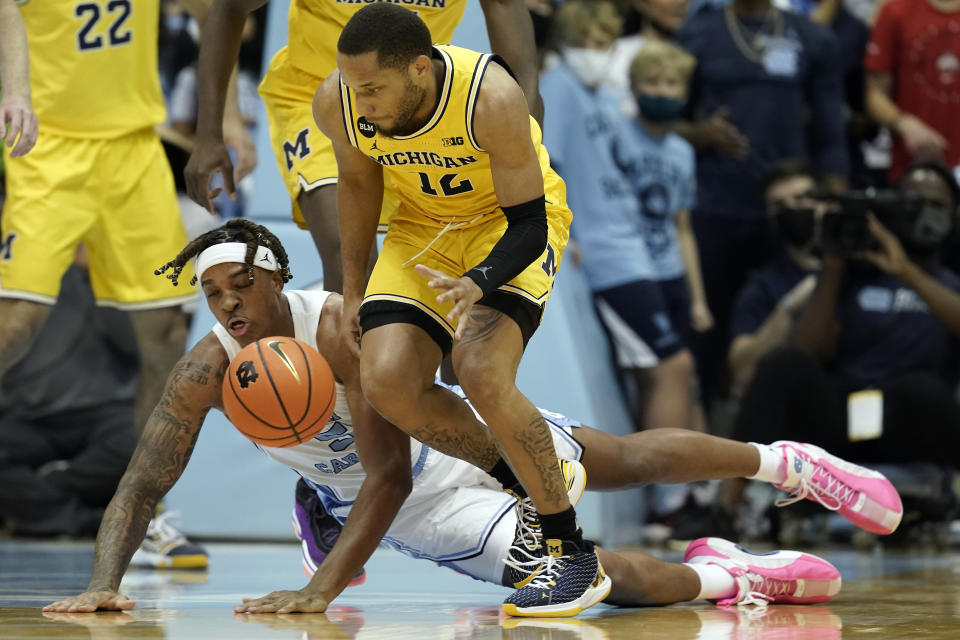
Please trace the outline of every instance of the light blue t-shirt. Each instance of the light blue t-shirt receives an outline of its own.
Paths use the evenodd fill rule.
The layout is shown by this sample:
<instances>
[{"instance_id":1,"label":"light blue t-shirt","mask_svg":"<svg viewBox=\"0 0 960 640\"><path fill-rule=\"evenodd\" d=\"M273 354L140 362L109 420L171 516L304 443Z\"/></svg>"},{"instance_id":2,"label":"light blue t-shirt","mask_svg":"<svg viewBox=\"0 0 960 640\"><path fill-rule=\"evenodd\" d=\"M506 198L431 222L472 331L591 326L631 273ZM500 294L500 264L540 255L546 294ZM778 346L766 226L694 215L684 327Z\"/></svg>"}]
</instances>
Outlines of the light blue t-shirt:
<instances>
[{"instance_id":1,"label":"light blue t-shirt","mask_svg":"<svg viewBox=\"0 0 960 640\"><path fill-rule=\"evenodd\" d=\"M617 165L613 154L614 140L624 132L625 120L617 113L617 99L605 88L589 91L562 62L544 74L539 85L545 105L544 140L552 165L566 182L568 203L573 213L571 235L583 250L583 268L593 290L602 290L639 280L653 280L654 276L640 228L638 206L634 191Z\"/></svg>"},{"instance_id":2,"label":"light blue t-shirt","mask_svg":"<svg viewBox=\"0 0 960 640\"><path fill-rule=\"evenodd\" d=\"M616 137L614 150L617 163L628 178L635 192L639 207L641 232L646 243L656 279L660 281L681 278L686 271L677 240L676 217L679 211L693 209L695 194L695 154L688 142L672 132L661 138L650 135L636 119L626 120L622 133Z\"/></svg>"}]
</instances>

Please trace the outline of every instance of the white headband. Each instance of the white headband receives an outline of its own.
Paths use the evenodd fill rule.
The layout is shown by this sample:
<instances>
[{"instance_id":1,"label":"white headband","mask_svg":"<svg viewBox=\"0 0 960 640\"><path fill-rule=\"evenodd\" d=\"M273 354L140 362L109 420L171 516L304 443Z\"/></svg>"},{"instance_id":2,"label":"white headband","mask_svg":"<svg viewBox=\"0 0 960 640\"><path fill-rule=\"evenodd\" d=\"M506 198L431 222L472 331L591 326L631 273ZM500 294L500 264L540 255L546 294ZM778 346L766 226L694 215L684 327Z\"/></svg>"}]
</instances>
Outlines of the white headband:
<instances>
[{"instance_id":1,"label":"white headband","mask_svg":"<svg viewBox=\"0 0 960 640\"><path fill-rule=\"evenodd\" d=\"M198 279L202 277L203 273L212 266L224 263L245 263L247 244L240 242L231 242L212 245L200 253L196 258L195 269ZM277 270L277 261L272 251L263 245L259 245L253 262L254 266L273 271Z\"/></svg>"}]
</instances>

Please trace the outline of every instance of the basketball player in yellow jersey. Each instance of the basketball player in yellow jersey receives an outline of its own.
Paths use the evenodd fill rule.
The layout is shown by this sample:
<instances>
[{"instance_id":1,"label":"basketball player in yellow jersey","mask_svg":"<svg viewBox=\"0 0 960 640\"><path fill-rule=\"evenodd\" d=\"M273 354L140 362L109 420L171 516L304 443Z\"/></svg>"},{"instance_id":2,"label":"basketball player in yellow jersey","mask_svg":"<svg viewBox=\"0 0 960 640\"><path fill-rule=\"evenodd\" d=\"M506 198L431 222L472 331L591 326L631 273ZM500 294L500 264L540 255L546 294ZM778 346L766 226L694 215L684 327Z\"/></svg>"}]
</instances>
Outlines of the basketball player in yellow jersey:
<instances>
[{"instance_id":1,"label":"basketball player in yellow jersey","mask_svg":"<svg viewBox=\"0 0 960 640\"><path fill-rule=\"evenodd\" d=\"M313 94L319 84L336 68L336 39L349 18L366 3L356 0L290 0L288 44L276 54L259 89L266 106L273 150L293 205L293 220L302 228L309 228L322 260L325 289L342 292L340 249L336 215L337 165L330 142L316 127L311 110ZM214 0L210 9L200 47L197 144L186 170L188 190L193 200L212 210L208 187L212 172L223 172L227 189L232 190L230 159L224 148L219 129L229 72L237 57L245 14L265 4L266 0ZM528 98L531 112L541 117L542 107L537 90L537 68L532 22L523 0L480 0L493 51L503 56L516 73ZM404 0L426 23L437 42L448 43L463 15L467 0ZM385 204L385 216L392 208L392 201Z\"/></svg>"},{"instance_id":2,"label":"basketball player in yellow jersey","mask_svg":"<svg viewBox=\"0 0 960 640\"><path fill-rule=\"evenodd\" d=\"M526 344L538 326L567 239L571 215L565 204L565 186L552 169L519 85L496 57L450 46L433 46L430 31L416 13L393 4L379 3L364 6L347 23L338 41L338 69L318 89L313 106L317 124L333 143L339 168L338 199L344 273L343 339L357 349L357 329L362 328L360 359L363 390L373 406L395 425L419 440L435 440L438 433L456 437L454 395L433 385L434 373L448 351L462 388L495 435L505 457L486 466L502 485L532 499L538 513L544 543L538 577L520 588L503 603L508 615L570 616L604 599L611 589L591 543L584 541L565 491L545 420L515 386L515 375ZM364 296L365 267L377 225L385 175L395 184L400 200Z\"/></svg>"},{"instance_id":3,"label":"basketball player in yellow jersey","mask_svg":"<svg viewBox=\"0 0 960 640\"><path fill-rule=\"evenodd\" d=\"M180 304L195 297L195 291L178 289L152 274L157 264L186 241L169 164L153 127L165 119L157 62L159 0L81 0L71 3L30 0L18 4L26 29L32 71L30 85L34 107L42 132L35 148L25 156L13 158L5 147L7 197L0 223L0 376L24 354L59 294L60 282L81 243L87 247L91 282L98 304L129 310L141 357L140 384L136 405L136 424L140 429L162 393L164 379L185 347L186 325ZM192 558L178 556L174 565L206 566L206 555L201 552ZM173 561L165 551L157 551L157 565Z\"/></svg>"},{"instance_id":4,"label":"basketball player in yellow jersey","mask_svg":"<svg viewBox=\"0 0 960 640\"><path fill-rule=\"evenodd\" d=\"M0 137L11 150L11 157L17 157L25 154L33 147L37 138L37 121L30 103L29 68L27 46L22 19L13 0L0 0Z\"/></svg>"}]
</instances>

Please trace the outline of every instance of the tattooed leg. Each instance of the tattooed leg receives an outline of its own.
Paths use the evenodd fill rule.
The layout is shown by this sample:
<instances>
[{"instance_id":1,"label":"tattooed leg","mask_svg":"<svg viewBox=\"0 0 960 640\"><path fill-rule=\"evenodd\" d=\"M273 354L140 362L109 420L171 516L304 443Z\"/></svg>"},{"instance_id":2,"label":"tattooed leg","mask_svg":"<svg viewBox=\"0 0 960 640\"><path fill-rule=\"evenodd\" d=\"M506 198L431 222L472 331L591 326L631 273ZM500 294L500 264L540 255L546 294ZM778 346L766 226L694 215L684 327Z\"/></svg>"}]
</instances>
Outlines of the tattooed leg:
<instances>
[{"instance_id":1,"label":"tattooed leg","mask_svg":"<svg viewBox=\"0 0 960 640\"><path fill-rule=\"evenodd\" d=\"M454 346L453 359L455 369L464 391L494 434L521 482L541 514L550 514L563 511L570 507L549 428L537 409L515 386L516 373L523 351L523 343L519 328L514 321L498 311L478 305L473 308L465 334Z\"/></svg>"},{"instance_id":2,"label":"tattooed leg","mask_svg":"<svg viewBox=\"0 0 960 640\"><path fill-rule=\"evenodd\" d=\"M361 353L361 378L365 396L381 415L412 437L443 453L466 461L486 471L491 470L501 456L493 435L476 417L468 405L447 389L434 385L434 375L441 358L440 349L421 328L407 324L389 324L364 332Z\"/></svg>"}]
</instances>

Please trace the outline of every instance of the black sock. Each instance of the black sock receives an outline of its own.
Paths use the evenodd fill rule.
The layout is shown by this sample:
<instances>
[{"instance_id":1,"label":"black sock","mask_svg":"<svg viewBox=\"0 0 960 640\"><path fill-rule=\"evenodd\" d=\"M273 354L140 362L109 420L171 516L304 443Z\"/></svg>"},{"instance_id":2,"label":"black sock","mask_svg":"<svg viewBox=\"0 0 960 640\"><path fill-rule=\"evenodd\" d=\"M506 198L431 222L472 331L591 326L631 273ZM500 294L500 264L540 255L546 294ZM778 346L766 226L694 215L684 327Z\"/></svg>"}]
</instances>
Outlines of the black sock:
<instances>
[{"instance_id":1,"label":"black sock","mask_svg":"<svg viewBox=\"0 0 960 640\"><path fill-rule=\"evenodd\" d=\"M583 546L582 532L577 525L575 509L572 506L564 511L553 514L539 514L544 545L548 539L556 539L572 542L579 546Z\"/></svg>"},{"instance_id":2,"label":"black sock","mask_svg":"<svg viewBox=\"0 0 960 640\"><path fill-rule=\"evenodd\" d=\"M526 491L515 475L513 471L505 459L500 458L494 466L488 473L502 485L505 491L515 495L519 498L526 498L528 495Z\"/></svg>"}]
</instances>

